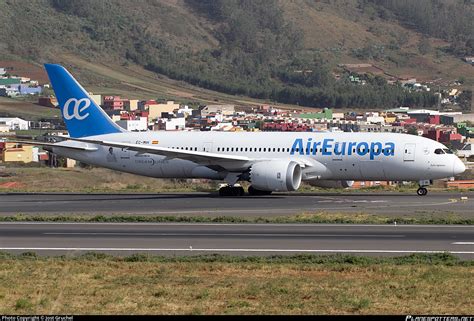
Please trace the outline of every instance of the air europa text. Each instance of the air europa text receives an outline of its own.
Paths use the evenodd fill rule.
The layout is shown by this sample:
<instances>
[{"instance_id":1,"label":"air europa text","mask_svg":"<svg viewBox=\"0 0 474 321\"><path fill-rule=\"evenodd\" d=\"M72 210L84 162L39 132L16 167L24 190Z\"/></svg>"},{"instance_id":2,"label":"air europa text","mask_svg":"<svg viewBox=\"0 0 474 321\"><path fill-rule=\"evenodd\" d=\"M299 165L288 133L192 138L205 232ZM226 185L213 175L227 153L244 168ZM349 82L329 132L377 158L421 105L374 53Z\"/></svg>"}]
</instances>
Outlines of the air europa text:
<instances>
[{"instance_id":1,"label":"air europa text","mask_svg":"<svg viewBox=\"0 0 474 321\"><path fill-rule=\"evenodd\" d=\"M395 144L392 142L356 142L336 141L333 139L325 139L322 141L313 141L311 137L306 140L298 138L294 141L289 155L315 155L320 154L326 156L331 156L335 155L338 156L358 154L360 156L369 155L370 159L372 160L379 156L394 156L395 150Z\"/></svg>"}]
</instances>

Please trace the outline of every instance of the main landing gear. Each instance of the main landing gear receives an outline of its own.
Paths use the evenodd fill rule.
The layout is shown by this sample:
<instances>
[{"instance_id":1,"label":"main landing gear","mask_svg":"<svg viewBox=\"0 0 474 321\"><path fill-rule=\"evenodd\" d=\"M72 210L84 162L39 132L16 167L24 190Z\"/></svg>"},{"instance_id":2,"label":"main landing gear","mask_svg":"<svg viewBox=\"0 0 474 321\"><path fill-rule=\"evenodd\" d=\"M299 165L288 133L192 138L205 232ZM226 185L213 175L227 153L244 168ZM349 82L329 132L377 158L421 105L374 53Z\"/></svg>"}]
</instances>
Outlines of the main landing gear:
<instances>
[{"instance_id":1,"label":"main landing gear","mask_svg":"<svg viewBox=\"0 0 474 321\"><path fill-rule=\"evenodd\" d=\"M419 183L419 187L417 191L417 195L420 196L424 196L428 194L428 191L426 187L432 184L432 181L430 180L420 180Z\"/></svg>"},{"instance_id":2,"label":"main landing gear","mask_svg":"<svg viewBox=\"0 0 474 321\"><path fill-rule=\"evenodd\" d=\"M228 185L221 187L219 190L219 196L242 196L246 193L245 192L242 186L237 185L231 186L233 185Z\"/></svg>"},{"instance_id":3,"label":"main landing gear","mask_svg":"<svg viewBox=\"0 0 474 321\"><path fill-rule=\"evenodd\" d=\"M244 196L245 192L243 187L237 184L233 185L222 185L219 189L219 196ZM252 196L258 196L269 195L273 193L270 191L264 191L253 188L255 187L250 186L248 189L248 194Z\"/></svg>"}]
</instances>

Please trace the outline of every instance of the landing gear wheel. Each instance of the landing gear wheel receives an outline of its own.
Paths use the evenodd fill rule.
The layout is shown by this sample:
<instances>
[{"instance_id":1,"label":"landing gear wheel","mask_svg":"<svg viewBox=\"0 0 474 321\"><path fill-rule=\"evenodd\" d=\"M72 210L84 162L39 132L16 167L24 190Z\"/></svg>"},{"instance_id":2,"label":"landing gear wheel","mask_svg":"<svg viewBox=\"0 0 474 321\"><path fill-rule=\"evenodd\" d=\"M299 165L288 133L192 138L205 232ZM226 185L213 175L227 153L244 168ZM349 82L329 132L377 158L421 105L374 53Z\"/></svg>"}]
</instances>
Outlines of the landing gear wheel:
<instances>
[{"instance_id":1,"label":"landing gear wheel","mask_svg":"<svg viewBox=\"0 0 474 321\"><path fill-rule=\"evenodd\" d=\"M252 186L251 185L248 189L249 196L250 195L254 196L271 195L272 193L272 191L264 191L256 189Z\"/></svg>"},{"instance_id":2,"label":"landing gear wheel","mask_svg":"<svg viewBox=\"0 0 474 321\"><path fill-rule=\"evenodd\" d=\"M417 191L417 195L422 196L423 196L427 195L428 191L426 188L422 187L420 187Z\"/></svg>"},{"instance_id":3,"label":"landing gear wheel","mask_svg":"<svg viewBox=\"0 0 474 321\"><path fill-rule=\"evenodd\" d=\"M219 189L219 196L243 196L245 192L243 188L244 187L238 186L237 187L231 186L226 186Z\"/></svg>"}]
</instances>

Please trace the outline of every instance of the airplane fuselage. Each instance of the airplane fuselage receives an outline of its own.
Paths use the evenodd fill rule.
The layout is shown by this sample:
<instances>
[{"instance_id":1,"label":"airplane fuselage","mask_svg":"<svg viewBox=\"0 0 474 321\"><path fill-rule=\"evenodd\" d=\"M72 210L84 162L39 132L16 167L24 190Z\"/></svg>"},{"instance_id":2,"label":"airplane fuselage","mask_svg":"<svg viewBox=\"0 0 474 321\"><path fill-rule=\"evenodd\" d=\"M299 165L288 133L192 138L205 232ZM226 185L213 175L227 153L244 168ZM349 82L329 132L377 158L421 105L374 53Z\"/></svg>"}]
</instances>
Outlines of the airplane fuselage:
<instances>
[{"instance_id":1,"label":"airplane fuselage","mask_svg":"<svg viewBox=\"0 0 474 321\"><path fill-rule=\"evenodd\" d=\"M265 160L286 159L284 160L303 159L307 162L320 163L303 169L303 180L413 180L436 179L450 177L456 174L459 159L453 154L435 154L436 149L447 149L444 145L429 139L412 135L392 133L344 133L322 132L194 132L140 132L118 133L95 136L89 138L116 142L165 147L175 149L231 155L249 156L253 159ZM191 161L103 146L99 146L97 151L73 151L55 147L53 152L89 164L156 178L195 178L224 179L224 172Z\"/></svg>"}]
</instances>

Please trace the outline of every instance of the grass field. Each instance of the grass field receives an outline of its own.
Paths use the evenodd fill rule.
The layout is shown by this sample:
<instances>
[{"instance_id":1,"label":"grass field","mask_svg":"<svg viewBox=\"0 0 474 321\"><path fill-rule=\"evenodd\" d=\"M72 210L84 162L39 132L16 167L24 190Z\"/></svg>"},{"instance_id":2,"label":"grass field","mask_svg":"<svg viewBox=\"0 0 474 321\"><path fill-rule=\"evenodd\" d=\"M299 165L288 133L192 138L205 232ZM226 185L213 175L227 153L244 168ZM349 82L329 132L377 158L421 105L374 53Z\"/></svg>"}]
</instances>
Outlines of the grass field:
<instances>
[{"instance_id":1,"label":"grass field","mask_svg":"<svg viewBox=\"0 0 474 321\"><path fill-rule=\"evenodd\" d=\"M48 118L59 117L60 115L59 109L55 109L47 107L36 105L30 102L18 99L7 98L5 97L0 97L0 114L3 117L17 117L24 118L28 120L36 120L42 118Z\"/></svg>"},{"instance_id":2,"label":"grass field","mask_svg":"<svg viewBox=\"0 0 474 321\"><path fill-rule=\"evenodd\" d=\"M77 223L81 222L88 223L168 223L172 222L189 223L234 223L257 224L358 224L412 224L435 225L453 224L460 225L474 225L474 219L455 214L431 213L429 214L423 213L413 216L407 216L391 217L375 214L357 213L345 214L347 213L320 212L316 213L305 213L293 215L272 217L266 216L217 216L197 215L193 216L179 215L155 215L117 214L97 215L96 213L72 214L34 215L20 214L5 216L0 216L0 222L73 222Z\"/></svg>"},{"instance_id":3,"label":"grass field","mask_svg":"<svg viewBox=\"0 0 474 321\"><path fill-rule=\"evenodd\" d=\"M90 169L80 168L60 168L38 167L8 167L0 171L3 177L0 177L0 192L115 192L143 192L156 193L160 192L205 191L215 190L218 185L214 182L172 179L159 179L144 177L126 173L114 171L102 168L94 168Z\"/></svg>"},{"instance_id":4,"label":"grass field","mask_svg":"<svg viewBox=\"0 0 474 321\"><path fill-rule=\"evenodd\" d=\"M126 258L101 257L92 255L75 258L38 258L34 256L14 257L4 255L0 263L0 314L9 314L212 314L401 314L474 314L474 270L472 262L460 262L446 253L435 256L416 256L400 259L377 259L337 256L308 256L265 258L204 257L192 258L154 258L138 255Z\"/></svg>"}]
</instances>

